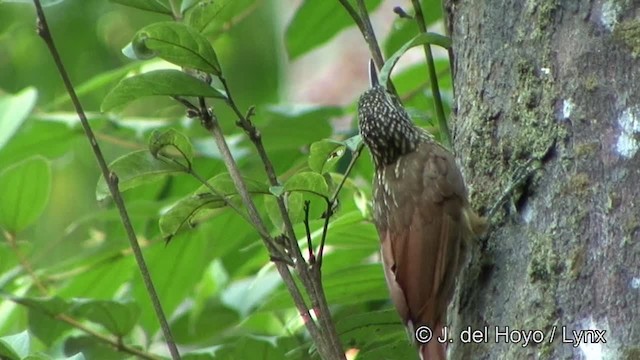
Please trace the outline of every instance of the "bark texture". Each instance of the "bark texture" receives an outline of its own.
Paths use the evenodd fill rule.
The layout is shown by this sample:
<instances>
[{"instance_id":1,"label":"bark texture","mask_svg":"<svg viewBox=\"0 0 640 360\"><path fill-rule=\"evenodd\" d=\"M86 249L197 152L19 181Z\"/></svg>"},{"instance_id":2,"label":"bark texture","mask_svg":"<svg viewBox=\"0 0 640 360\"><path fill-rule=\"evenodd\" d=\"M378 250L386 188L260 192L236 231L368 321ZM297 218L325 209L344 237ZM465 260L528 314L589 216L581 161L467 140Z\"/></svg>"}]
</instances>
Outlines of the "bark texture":
<instances>
[{"instance_id":1,"label":"bark texture","mask_svg":"<svg viewBox=\"0 0 640 360\"><path fill-rule=\"evenodd\" d=\"M640 2L628 0L487 0L483 1L450 1L445 4L454 45L455 101L457 110L453 125L455 148L471 193L472 203L481 213L490 207L509 185L518 169L531 160L540 161L542 168L531 176L513 195L502 211L492 219L493 226L478 255L461 281L461 289L454 309L452 359L640 359L640 151ZM470 326L472 330L488 330L488 336L475 343L462 344L459 337ZM526 347L524 334L496 338L496 326L502 331L527 331L532 337ZM577 339L580 330L599 330L580 333L589 336L581 345L562 342ZM545 338L539 343L540 331ZM549 341L555 328L554 341Z\"/></svg>"}]
</instances>

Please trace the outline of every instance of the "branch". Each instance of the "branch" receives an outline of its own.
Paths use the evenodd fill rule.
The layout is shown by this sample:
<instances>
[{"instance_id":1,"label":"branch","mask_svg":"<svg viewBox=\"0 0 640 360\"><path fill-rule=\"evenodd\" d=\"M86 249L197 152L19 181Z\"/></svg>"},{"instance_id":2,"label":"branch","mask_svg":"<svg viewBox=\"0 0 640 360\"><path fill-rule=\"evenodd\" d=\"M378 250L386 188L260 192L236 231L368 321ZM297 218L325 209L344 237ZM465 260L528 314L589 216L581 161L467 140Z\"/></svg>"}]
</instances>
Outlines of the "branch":
<instances>
[{"instance_id":1,"label":"branch","mask_svg":"<svg viewBox=\"0 0 640 360\"><path fill-rule=\"evenodd\" d=\"M307 291L320 324L320 339L330 341L326 348L327 354L322 358L340 360L345 359L335 326L330 318L330 312L321 282L319 267L314 267L311 272L300 249L287 208L282 197L278 195L276 199L280 214L283 220L290 250L295 261L296 269L304 286ZM254 145L265 167L265 171L271 186L280 186L276 173L263 145L260 133L251 122L250 118L253 114L253 108L251 108L246 116L240 111L236 104L231 91L225 78L221 74L219 78L227 95L227 102L238 118L237 125L243 129Z\"/></svg>"},{"instance_id":2,"label":"branch","mask_svg":"<svg viewBox=\"0 0 640 360\"><path fill-rule=\"evenodd\" d=\"M69 95L76 110L85 133L90 143L93 152L116 205L136 259L137 264L143 279L147 291L162 329L169 352L174 360L180 359L180 355L172 335L156 291L147 268L142 252L140 248L123 200L118 187L118 176L109 170L95 136L87 120L86 115L79 100L52 38L40 0L34 0L37 16L37 32L47 45Z\"/></svg>"},{"instance_id":3,"label":"branch","mask_svg":"<svg viewBox=\"0 0 640 360\"><path fill-rule=\"evenodd\" d=\"M427 63L428 74L430 80L436 114L440 131L443 136L443 141L446 147L452 148L452 141L450 132L447 123L441 98L435 66L430 44L424 44L423 47ZM427 30L421 6L419 0L411 0L415 11L415 19L421 33L425 33Z\"/></svg>"},{"instance_id":4,"label":"branch","mask_svg":"<svg viewBox=\"0 0 640 360\"><path fill-rule=\"evenodd\" d=\"M245 183L241 176L237 163L233 157L220 127L217 119L212 112L207 106L204 98L199 98L200 106L200 116L204 127L212 134L226 167L247 210L249 218L256 229L268 250L272 259L278 259L278 245L271 236L262 220L248 191ZM317 326L312 317L310 311L301 294L286 263L282 261L273 261L288 290L293 299L295 305L298 310L309 333L316 342L320 355L328 359L331 349L326 342L321 330ZM228 100L235 112L242 119L244 119L232 100ZM229 98L231 97L225 81L223 82ZM296 261L296 265L300 265L295 256Z\"/></svg>"}]
</instances>

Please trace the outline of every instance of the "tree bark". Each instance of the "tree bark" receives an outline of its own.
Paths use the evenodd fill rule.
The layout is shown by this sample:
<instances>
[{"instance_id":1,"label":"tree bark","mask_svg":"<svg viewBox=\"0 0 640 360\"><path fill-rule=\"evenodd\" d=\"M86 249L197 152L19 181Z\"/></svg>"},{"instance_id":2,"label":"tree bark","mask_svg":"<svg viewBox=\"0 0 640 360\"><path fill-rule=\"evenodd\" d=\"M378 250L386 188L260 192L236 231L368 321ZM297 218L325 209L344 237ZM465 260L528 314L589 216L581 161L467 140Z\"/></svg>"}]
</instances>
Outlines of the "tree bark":
<instances>
[{"instance_id":1,"label":"tree bark","mask_svg":"<svg viewBox=\"0 0 640 360\"><path fill-rule=\"evenodd\" d=\"M640 3L628 0L506 0L462 1L454 0L444 4L453 41L456 115L452 124L455 147L471 194L472 203L481 213L491 207L513 180L514 174L530 160L540 161L543 166L518 188L492 222L492 228L481 244L472 264L461 279L459 295L452 312L453 340L450 356L455 359L640 359L640 151L640 24ZM459 340L463 330L486 330L489 336L465 345ZM533 336L525 347L525 337L512 331L526 331ZM578 335L587 336L580 345L565 342L577 340ZM508 326L510 337L501 336Z\"/></svg>"}]
</instances>

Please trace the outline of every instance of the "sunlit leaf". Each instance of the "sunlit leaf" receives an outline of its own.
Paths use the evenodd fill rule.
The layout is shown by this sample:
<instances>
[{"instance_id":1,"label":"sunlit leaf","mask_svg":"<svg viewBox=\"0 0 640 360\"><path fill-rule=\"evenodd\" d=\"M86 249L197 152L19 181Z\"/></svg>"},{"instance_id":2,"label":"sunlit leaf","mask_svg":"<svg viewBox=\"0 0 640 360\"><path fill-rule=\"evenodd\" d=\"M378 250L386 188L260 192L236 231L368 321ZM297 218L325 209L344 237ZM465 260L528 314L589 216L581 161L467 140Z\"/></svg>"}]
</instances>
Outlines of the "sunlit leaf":
<instances>
[{"instance_id":1,"label":"sunlit leaf","mask_svg":"<svg viewBox=\"0 0 640 360\"><path fill-rule=\"evenodd\" d=\"M20 127L27 118L36 102L37 96L37 92L35 88L29 87L14 95L6 95L0 97L0 151L8 141Z\"/></svg>"},{"instance_id":2,"label":"sunlit leaf","mask_svg":"<svg viewBox=\"0 0 640 360\"><path fill-rule=\"evenodd\" d=\"M29 354L30 348L30 337L28 332L26 330L20 333L12 335L0 337L0 358L10 360L19 360L25 358Z\"/></svg>"}]
</instances>

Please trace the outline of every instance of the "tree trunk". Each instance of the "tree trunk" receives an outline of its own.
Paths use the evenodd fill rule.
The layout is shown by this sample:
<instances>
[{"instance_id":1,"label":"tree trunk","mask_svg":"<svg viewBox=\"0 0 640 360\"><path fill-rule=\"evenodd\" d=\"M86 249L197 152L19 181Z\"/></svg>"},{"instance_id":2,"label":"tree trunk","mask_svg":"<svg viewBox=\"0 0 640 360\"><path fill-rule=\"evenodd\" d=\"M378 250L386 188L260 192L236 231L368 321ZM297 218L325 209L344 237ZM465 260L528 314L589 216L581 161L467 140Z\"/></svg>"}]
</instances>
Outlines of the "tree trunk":
<instances>
[{"instance_id":1,"label":"tree trunk","mask_svg":"<svg viewBox=\"0 0 640 360\"><path fill-rule=\"evenodd\" d=\"M454 46L455 101L456 115L452 125L455 146L475 207L485 213L511 184L515 173L532 159L542 164L515 192L492 220L493 225L473 263L461 280L461 290L453 312L451 356L456 359L640 359L640 145L640 19L640 3L628 0L510 0L452 1L445 5ZM459 336L468 334L469 325L472 330L488 331L488 336L464 345ZM511 334L503 336L507 326Z\"/></svg>"}]
</instances>

